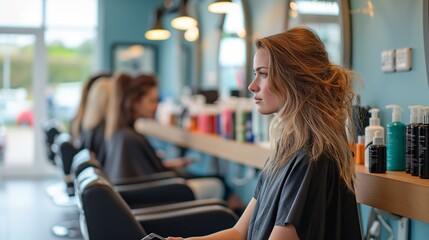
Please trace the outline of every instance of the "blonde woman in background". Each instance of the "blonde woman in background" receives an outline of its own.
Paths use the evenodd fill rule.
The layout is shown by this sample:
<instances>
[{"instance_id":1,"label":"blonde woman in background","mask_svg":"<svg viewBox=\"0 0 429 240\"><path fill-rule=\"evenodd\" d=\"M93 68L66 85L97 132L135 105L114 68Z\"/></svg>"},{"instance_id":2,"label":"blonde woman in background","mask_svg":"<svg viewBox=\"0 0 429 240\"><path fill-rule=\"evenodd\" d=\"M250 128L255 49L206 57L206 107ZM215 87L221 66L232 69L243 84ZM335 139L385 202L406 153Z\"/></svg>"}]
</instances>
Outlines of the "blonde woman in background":
<instances>
[{"instance_id":1,"label":"blonde woman in background","mask_svg":"<svg viewBox=\"0 0 429 240\"><path fill-rule=\"evenodd\" d=\"M70 134L71 134L74 145L79 148L81 147L81 143L82 119L85 111L86 103L89 91L92 86L98 79L106 77L111 77L111 74L105 73L101 73L103 74L97 74L92 76L87 80L83 86L81 96L80 102L77 110L76 115L71 122L70 127Z\"/></svg>"},{"instance_id":2,"label":"blonde woman in background","mask_svg":"<svg viewBox=\"0 0 429 240\"><path fill-rule=\"evenodd\" d=\"M81 139L82 147L92 151L103 166L106 154L105 143L105 130L107 111L108 113L109 100L112 96L111 88L112 89L111 79L107 77L101 77L92 86L89 91L86 102L85 111L82 118L82 122Z\"/></svg>"}]
</instances>

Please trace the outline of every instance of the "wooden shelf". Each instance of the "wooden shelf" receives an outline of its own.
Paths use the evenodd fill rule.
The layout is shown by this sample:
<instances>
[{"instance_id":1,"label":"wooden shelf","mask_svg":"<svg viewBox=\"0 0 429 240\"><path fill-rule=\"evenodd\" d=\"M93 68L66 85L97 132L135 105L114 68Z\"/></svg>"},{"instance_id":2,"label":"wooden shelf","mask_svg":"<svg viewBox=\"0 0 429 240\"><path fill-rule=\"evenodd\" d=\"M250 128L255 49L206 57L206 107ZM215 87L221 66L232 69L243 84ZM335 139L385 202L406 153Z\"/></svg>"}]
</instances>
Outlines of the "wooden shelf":
<instances>
[{"instance_id":1,"label":"wooden shelf","mask_svg":"<svg viewBox=\"0 0 429 240\"><path fill-rule=\"evenodd\" d=\"M372 174L362 165L356 165L356 196L358 202L403 216L429 223L429 180L423 179L402 172L388 172L385 174ZM171 126L165 126L151 120L138 120L135 126L137 131L143 134L159 138L159 139L173 143L179 146L190 148L207 153L214 156L261 169L263 166L269 154L269 148L249 143L241 143L230 140L226 140L218 136L214 135L193 132L189 132L177 127Z\"/></svg>"},{"instance_id":2,"label":"wooden shelf","mask_svg":"<svg viewBox=\"0 0 429 240\"><path fill-rule=\"evenodd\" d=\"M172 126L162 125L154 121L148 120L138 120L135 125L137 131L143 134L153 136L158 138L175 144L179 146L191 148L221 158L237 162L257 168L263 169L262 168L269 154L269 150L268 148L249 143L241 143L230 140L226 140L216 135L207 134L195 132L189 132L177 127Z\"/></svg>"},{"instance_id":3,"label":"wooden shelf","mask_svg":"<svg viewBox=\"0 0 429 240\"><path fill-rule=\"evenodd\" d=\"M357 178L355 184L356 194L358 202L406 217L429 223L429 180L410 175L402 171L389 171L384 174L375 174L369 173L368 169L362 165L356 165L356 174Z\"/></svg>"}]
</instances>

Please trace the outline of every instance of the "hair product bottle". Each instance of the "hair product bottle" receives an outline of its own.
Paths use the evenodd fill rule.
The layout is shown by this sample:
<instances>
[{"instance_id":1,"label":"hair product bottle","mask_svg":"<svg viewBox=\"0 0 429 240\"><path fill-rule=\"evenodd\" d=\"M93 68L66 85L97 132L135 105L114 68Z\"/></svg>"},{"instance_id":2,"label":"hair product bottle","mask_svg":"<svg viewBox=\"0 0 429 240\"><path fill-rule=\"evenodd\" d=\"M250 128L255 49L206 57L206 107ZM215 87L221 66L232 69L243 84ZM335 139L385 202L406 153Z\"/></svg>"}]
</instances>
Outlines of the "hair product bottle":
<instances>
[{"instance_id":1,"label":"hair product bottle","mask_svg":"<svg viewBox=\"0 0 429 240\"><path fill-rule=\"evenodd\" d=\"M371 112L370 125L365 128L365 166L369 168L369 150L368 148L372 143L376 131L380 131L380 135L384 137L384 129L380 124L380 120L378 116L379 109L375 108L373 108L369 110L370 114Z\"/></svg>"},{"instance_id":2,"label":"hair product bottle","mask_svg":"<svg viewBox=\"0 0 429 240\"><path fill-rule=\"evenodd\" d=\"M374 173L385 173L386 171L386 146L384 145L384 141L383 136L380 131L376 131L373 140L373 144L369 146L369 172Z\"/></svg>"},{"instance_id":3,"label":"hair product bottle","mask_svg":"<svg viewBox=\"0 0 429 240\"><path fill-rule=\"evenodd\" d=\"M410 106L412 118L413 123L410 123L409 141L410 151L410 159L409 164L410 162L409 172L414 176L418 176L419 174L419 140L419 128L423 121L421 112L422 106Z\"/></svg>"},{"instance_id":4,"label":"hair product bottle","mask_svg":"<svg viewBox=\"0 0 429 240\"><path fill-rule=\"evenodd\" d=\"M365 136L358 136L358 141L355 148L355 164L359 164L363 165L364 164L365 146Z\"/></svg>"},{"instance_id":5,"label":"hair product bottle","mask_svg":"<svg viewBox=\"0 0 429 240\"><path fill-rule=\"evenodd\" d=\"M419 106L409 106L410 112L410 122L406 127L406 154L405 169L406 173L411 173L411 167L412 157L413 159L412 153L414 148L412 140L412 130L415 125L417 125L418 114L418 110Z\"/></svg>"},{"instance_id":6,"label":"hair product bottle","mask_svg":"<svg viewBox=\"0 0 429 240\"><path fill-rule=\"evenodd\" d=\"M429 178L429 107L424 107L426 108L423 108L424 115L424 119L423 124L420 125L419 130L419 174L420 178L425 178L425 179Z\"/></svg>"},{"instance_id":7,"label":"hair product bottle","mask_svg":"<svg viewBox=\"0 0 429 240\"><path fill-rule=\"evenodd\" d=\"M405 144L406 126L401 120L401 114L403 110L400 106L396 105L387 105L386 108L389 109L393 109L392 114L392 122L387 123L386 132L386 140L387 154L386 158L387 162L387 170L392 171L403 171L405 168Z\"/></svg>"}]
</instances>

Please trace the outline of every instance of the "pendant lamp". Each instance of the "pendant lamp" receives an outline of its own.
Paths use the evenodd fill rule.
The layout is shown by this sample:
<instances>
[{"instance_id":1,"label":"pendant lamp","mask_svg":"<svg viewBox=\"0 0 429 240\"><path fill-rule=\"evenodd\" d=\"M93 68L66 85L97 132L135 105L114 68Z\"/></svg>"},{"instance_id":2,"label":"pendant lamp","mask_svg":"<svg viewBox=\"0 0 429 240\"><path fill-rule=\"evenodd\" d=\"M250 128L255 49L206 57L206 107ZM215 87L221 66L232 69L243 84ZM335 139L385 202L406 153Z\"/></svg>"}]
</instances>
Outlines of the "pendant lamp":
<instances>
[{"instance_id":1,"label":"pendant lamp","mask_svg":"<svg viewBox=\"0 0 429 240\"><path fill-rule=\"evenodd\" d=\"M195 27L192 27L186 30L184 34L184 37L187 41L192 42L196 41L199 37L199 30L197 26L193 26Z\"/></svg>"},{"instance_id":2,"label":"pendant lamp","mask_svg":"<svg viewBox=\"0 0 429 240\"><path fill-rule=\"evenodd\" d=\"M161 19L163 12L162 8L158 8L156 13L156 17L154 27L150 30L145 33L145 38L149 40L165 40L169 38L170 36L170 32L162 27L162 19Z\"/></svg>"},{"instance_id":3,"label":"pendant lamp","mask_svg":"<svg viewBox=\"0 0 429 240\"><path fill-rule=\"evenodd\" d=\"M175 18L171 21L171 25L175 28L181 30L186 30L197 25L197 21L193 18L188 15L186 7L187 7L187 0L182 0L180 1L179 12L179 16Z\"/></svg>"},{"instance_id":4,"label":"pendant lamp","mask_svg":"<svg viewBox=\"0 0 429 240\"><path fill-rule=\"evenodd\" d=\"M227 13L237 6L235 2L234 4L231 0L216 0L216 1L212 3L208 6L208 10L211 12L220 14L224 14Z\"/></svg>"}]
</instances>

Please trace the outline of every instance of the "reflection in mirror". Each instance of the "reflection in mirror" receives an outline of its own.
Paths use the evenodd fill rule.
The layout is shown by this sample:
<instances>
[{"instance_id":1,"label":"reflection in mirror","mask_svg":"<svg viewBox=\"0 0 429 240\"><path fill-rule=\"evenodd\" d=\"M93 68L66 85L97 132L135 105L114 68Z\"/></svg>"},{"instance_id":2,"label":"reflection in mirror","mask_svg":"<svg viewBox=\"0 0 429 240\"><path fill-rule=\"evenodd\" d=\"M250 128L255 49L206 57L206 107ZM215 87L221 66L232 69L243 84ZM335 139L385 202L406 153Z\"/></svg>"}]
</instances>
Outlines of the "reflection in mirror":
<instances>
[{"instance_id":1,"label":"reflection in mirror","mask_svg":"<svg viewBox=\"0 0 429 240\"><path fill-rule=\"evenodd\" d=\"M146 45L138 44L114 44L112 54L113 72L116 73L120 72L129 74L134 75L143 73L148 74L157 74L156 63L156 52L155 47Z\"/></svg>"},{"instance_id":2,"label":"reflection in mirror","mask_svg":"<svg viewBox=\"0 0 429 240\"><path fill-rule=\"evenodd\" d=\"M323 0L319 1L305 0L290 0L288 6L288 14L287 25L289 29L296 26L306 26L314 30L325 44L327 50L333 63L345 66L349 66L349 46L349 18L347 1L341 0Z\"/></svg>"},{"instance_id":3,"label":"reflection in mirror","mask_svg":"<svg viewBox=\"0 0 429 240\"><path fill-rule=\"evenodd\" d=\"M236 7L225 15L219 49L219 78L220 98L224 99L230 96L234 92L240 91L245 88L246 82L245 78L246 64L246 42L245 38L246 34L242 4L240 0L235 0Z\"/></svg>"}]
</instances>

